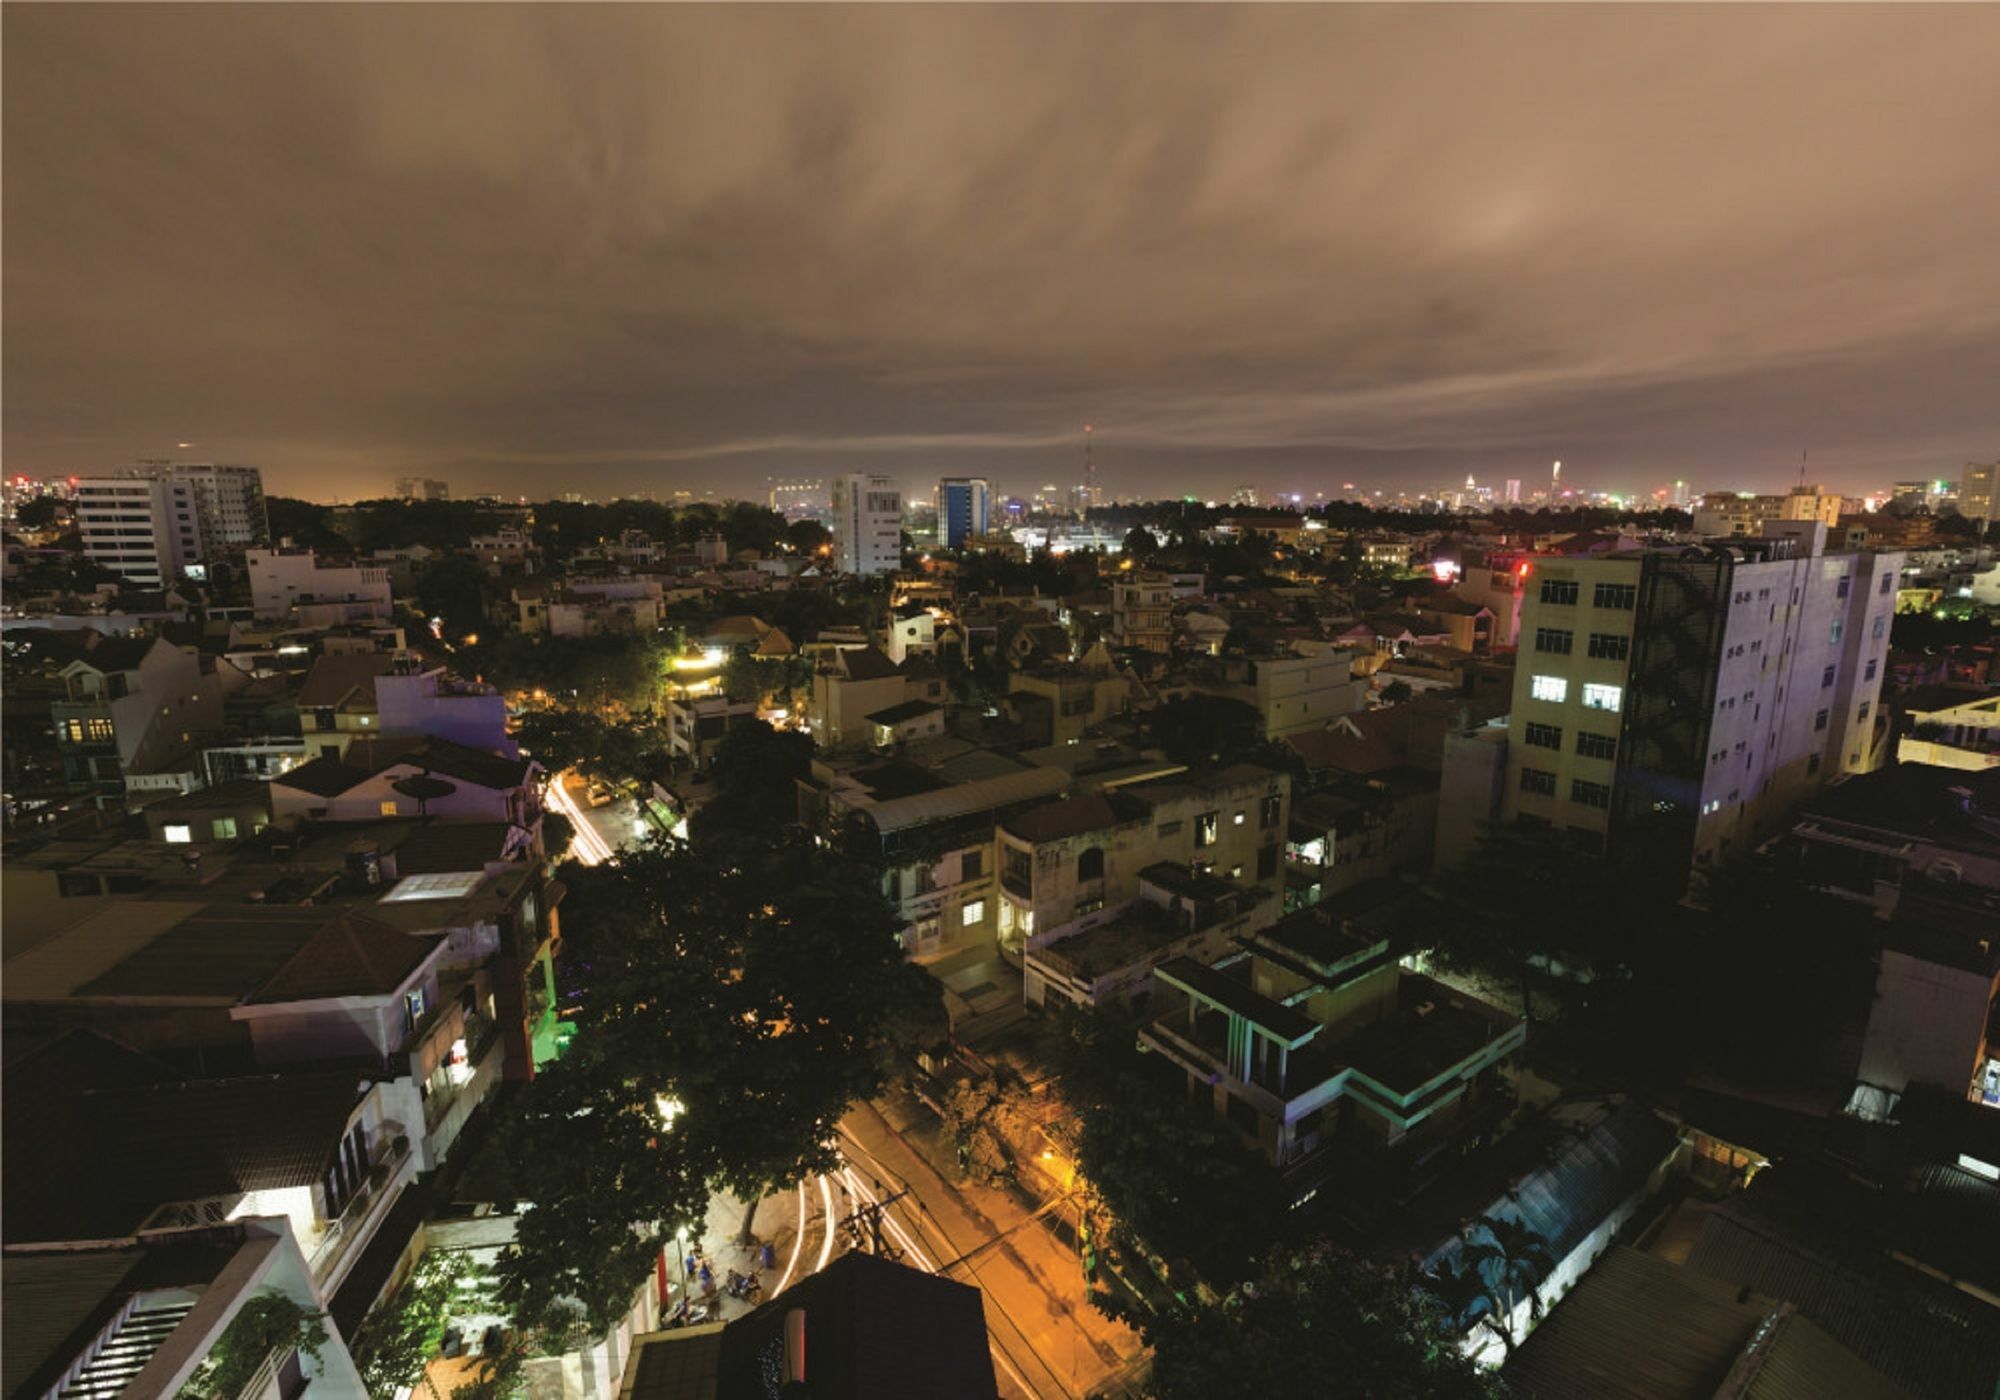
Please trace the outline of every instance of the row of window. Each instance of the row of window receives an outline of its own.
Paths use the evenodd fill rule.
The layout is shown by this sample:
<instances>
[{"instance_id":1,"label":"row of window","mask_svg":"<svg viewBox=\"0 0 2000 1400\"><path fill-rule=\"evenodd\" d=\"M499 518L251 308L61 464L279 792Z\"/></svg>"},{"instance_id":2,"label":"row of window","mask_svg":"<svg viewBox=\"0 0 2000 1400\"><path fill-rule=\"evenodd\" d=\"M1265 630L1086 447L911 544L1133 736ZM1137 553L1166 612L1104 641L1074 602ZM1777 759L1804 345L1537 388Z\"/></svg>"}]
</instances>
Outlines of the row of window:
<instances>
[{"instance_id":1,"label":"row of window","mask_svg":"<svg viewBox=\"0 0 2000 1400\"><path fill-rule=\"evenodd\" d=\"M1585 683L1580 690L1583 707L1617 713L1622 708L1622 687L1598 683ZM1531 677L1531 695L1533 699L1555 703L1564 703L1568 700L1569 682L1565 677L1538 674Z\"/></svg>"},{"instance_id":2,"label":"row of window","mask_svg":"<svg viewBox=\"0 0 2000 1400\"><path fill-rule=\"evenodd\" d=\"M1623 661L1630 656L1630 637L1618 634L1591 633L1588 638L1587 652L1590 658ZM1540 652L1567 655L1572 654L1574 633L1568 629L1542 627L1536 630L1535 649Z\"/></svg>"},{"instance_id":3,"label":"row of window","mask_svg":"<svg viewBox=\"0 0 2000 1400\"><path fill-rule=\"evenodd\" d=\"M1617 583L1599 583L1594 586L1593 605L1599 608L1631 610L1636 606L1636 585ZM1540 599L1543 604L1576 605L1580 600L1580 584L1573 580L1546 578L1541 583Z\"/></svg>"},{"instance_id":4,"label":"row of window","mask_svg":"<svg viewBox=\"0 0 2000 1400\"><path fill-rule=\"evenodd\" d=\"M1608 760L1615 758L1617 743L1616 737L1578 730L1575 739L1575 751L1581 756ZM1562 746L1563 730L1561 726L1530 722L1524 727L1524 741L1527 745L1559 751Z\"/></svg>"},{"instance_id":5,"label":"row of window","mask_svg":"<svg viewBox=\"0 0 2000 1400\"><path fill-rule=\"evenodd\" d=\"M1608 809L1611 790L1608 785L1577 779L1571 782L1570 799L1580 804L1600 809ZM1524 767L1521 771L1520 786L1523 792L1552 797L1557 793L1557 775L1551 771Z\"/></svg>"}]
</instances>

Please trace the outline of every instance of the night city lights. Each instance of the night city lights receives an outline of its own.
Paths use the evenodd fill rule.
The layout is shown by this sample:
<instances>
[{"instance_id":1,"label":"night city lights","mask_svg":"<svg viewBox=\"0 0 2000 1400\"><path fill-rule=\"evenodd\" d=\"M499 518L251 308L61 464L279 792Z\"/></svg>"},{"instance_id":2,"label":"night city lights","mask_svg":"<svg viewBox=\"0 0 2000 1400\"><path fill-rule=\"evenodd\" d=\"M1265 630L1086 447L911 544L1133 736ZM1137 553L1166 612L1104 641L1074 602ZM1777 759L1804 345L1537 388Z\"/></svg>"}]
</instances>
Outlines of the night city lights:
<instances>
[{"instance_id":1,"label":"night city lights","mask_svg":"<svg viewBox=\"0 0 2000 1400\"><path fill-rule=\"evenodd\" d=\"M2 9L0 1012L0 1340L8 1397L221 1400L1432 1400L2000 1395L2000 188L1994 6L91 5L55 0Z\"/></svg>"}]
</instances>

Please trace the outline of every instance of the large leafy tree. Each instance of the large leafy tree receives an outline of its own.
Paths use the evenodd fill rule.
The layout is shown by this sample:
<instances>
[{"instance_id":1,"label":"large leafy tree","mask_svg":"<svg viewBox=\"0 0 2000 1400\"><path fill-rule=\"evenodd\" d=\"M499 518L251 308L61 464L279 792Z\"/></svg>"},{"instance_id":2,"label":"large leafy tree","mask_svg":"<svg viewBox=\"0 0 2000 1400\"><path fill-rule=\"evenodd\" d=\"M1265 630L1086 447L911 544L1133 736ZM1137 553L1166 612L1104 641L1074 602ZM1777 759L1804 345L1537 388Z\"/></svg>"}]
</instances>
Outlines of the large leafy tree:
<instances>
[{"instance_id":1,"label":"large leafy tree","mask_svg":"<svg viewBox=\"0 0 2000 1400\"><path fill-rule=\"evenodd\" d=\"M562 974L578 1032L565 1058L537 1078L524 1096L512 1156L520 1195L534 1204L501 1271L518 1310L533 1318L561 1296L581 1300L594 1323L612 1317L676 1225L698 1221L711 1189L723 1188L752 1203L774 1187L832 1167L835 1125L853 1103L881 1091L902 1052L941 1034L943 1021L937 985L901 955L900 921L872 870L819 848L796 826L750 832L727 828L689 843L661 842L606 866L572 871Z\"/></svg>"},{"instance_id":2,"label":"large leafy tree","mask_svg":"<svg viewBox=\"0 0 2000 1400\"><path fill-rule=\"evenodd\" d=\"M1584 850L1567 834L1521 824L1493 823L1484 830L1474 848L1459 865L1443 873L1436 884L1448 907L1435 924L1435 954L1446 967L1479 971L1517 986L1528 1020L1534 1021L1536 988L1550 988L1572 1001L1617 983L1639 958L1660 922L1674 920L1680 883L1642 860L1610 860Z\"/></svg>"},{"instance_id":3,"label":"large leafy tree","mask_svg":"<svg viewBox=\"0 0 2000 1400\"><path fill-rule=\"evenodd\" d=\"M1161 1262L1175 1287L1200 1283L1221 1291L1249 1276L1283 1228L1283 1188L1276 1172L1224 1119L1188 1099L1180 1070L1139 1049L1139 1013L1115 1004L1090 1011L1068 1011L1059 1016L1054 1061L1074 1124L1078 1163L1114 1243Z\"/></svg>"},{"instance_id":4,"label":"large leafy tree","mask_svg":"<svg viewBox=\"0 0 2000 1400\"><path fill-rule=\"evenodd\" d=\"M798 819L797 782L809 775L814 746L809 736L795 731L781 731L760 720L737 724L725 734L714 760L715 796L695 813L692 824L699 836L728 830L755 831L790 825Z\"/></svg>"},{"instance_id":5,"label":"large leafy tree","mask_svg":"<svg viewBox=\"0 0 2000 1400\"><path fill-rule=\"evenodd\" d=\"M1222 1304L1160 1319L1146 1329L1154 1350L1153 1393L1163 1400L1213 1400L1218 1395L1432 1397L1438 1400L1496 1400L1505 1393L1498 1380L1482 1372L1462 1354L1445 1310L1420 1287L1407 1269L1382 1267L1326 1245L1275 1257L1254 1281L1232 1292Z\"/></svg>"},{"instance_id":6,"label":"large leafy tree","mask_svg":"<svg viewBox=\"0 0 2000 1400\"><path fill-rule=\"evenodd\" d=\"M426 567L416 578L415 599L426 615L442 618L445 636L455 642L465 636L476 636L485 625L486 576L478 563L472 559L454 555L437 560Z\"/></svg>"}]
</instances>

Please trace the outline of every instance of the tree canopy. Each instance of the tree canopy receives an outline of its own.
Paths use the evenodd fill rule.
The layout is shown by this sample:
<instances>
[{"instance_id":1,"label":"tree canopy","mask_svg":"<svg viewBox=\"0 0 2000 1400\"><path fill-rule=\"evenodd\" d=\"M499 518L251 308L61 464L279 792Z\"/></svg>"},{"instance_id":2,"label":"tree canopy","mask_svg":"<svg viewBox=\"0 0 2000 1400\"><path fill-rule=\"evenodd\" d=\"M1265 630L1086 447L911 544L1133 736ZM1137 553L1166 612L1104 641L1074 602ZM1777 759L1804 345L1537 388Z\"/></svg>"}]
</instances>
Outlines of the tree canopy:
<instances>
[{"instance_id":1,"label":"tree canopy","mask_svg":"<svg viewBox=\"0 0 2000 1400\"><path fill-rule=\"evenodd\" d=\"M602 867L566 869L565 948L558 972L577 1033L566 1055L539 1074L523 1096L510 1155L520 1196L533 1203L502 1266L503 1291L523 1317L537 1317L565 1296L581 1301L594 1325L618 1315L654 1255L678 1226L698 1224L714 1188L754 1201L773 1187L832 1166L834 1126L852 1104L881 1091L903 1051L938 1038L944 1027L938 986L902 956L899 916L882 894L875 871L820 848L798 827L754 832L726 829L688 843L662 841Z\"/></svg>"},{"instance_id":2,"label":"tree canopy","mask_svg":"<svg viewBox=\"0 0 2000 1400\"><path fill-rule=\"evenodd\" d=\"M1498 1378L1483 1372L1464 1356L1442 1307L1420 1287L1408 1269L1378 1265L1324 1244L1274 1257L1255 1279L1232 1292L1219 1307L1198 1308L1147 1327L1147 1340L1154 1346L1153 1393L1163 1400L1211 1400L1225 1395L1423 1397L1429 1400L1497 1400L1506 1393Z\"/></svg>"},{"instance_id":3,"label":"tree canopy","mask_svg":"<svg viewBox=\"0 0 2000 1400\"><path fill-rule=\"evenodd\" d=\"M1077 1131L1078 1165L1107 1214L1110 1238L1124 1248L1161 1260L1175 1284L1204 1283L1220 1291L1248 1277L1278 1235L1283 1223L1282 1189L1275 1170L1223 1118L1188 1100L1181 1071L1138 1048L1138 1012L1121 1005L1061 1013L1055 1061Z\"/></svg>"}]
</instances>

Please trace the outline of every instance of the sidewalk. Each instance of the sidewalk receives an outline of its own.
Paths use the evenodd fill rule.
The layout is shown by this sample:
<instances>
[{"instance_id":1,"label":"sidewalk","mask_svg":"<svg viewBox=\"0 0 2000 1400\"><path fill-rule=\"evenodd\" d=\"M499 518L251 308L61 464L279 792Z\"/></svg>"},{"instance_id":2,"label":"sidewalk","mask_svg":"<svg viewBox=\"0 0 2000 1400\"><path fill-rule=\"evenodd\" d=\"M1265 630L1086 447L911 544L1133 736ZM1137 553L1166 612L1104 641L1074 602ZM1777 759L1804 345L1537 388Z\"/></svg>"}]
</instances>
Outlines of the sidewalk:
<instances>
[{"instance_id":1,"label":"sidewalk","mask_svg":"<svg viewBox=\"0 0 2000 1400\"><path fill-rule=\"evenodd\" d=\"M762 1201L754 1223L755 1243L745 1248L735 1243L745 1208L740 1200L723 1192L712 1197L703 1229L691 1235L685 1246L686 1287L697 1305L706 1302L720 1310L711 1313L706 1321L730 1321L746 1314L780 1291L779 1285L800 1236L800 1192L792 1188ZM665 1311L670 1314L683 1298L683 1262L677 1241L667 1246L668 1302ZM730 1268L742 1273L756 1272L764 1288L753 1302L730 1297L724 1288ZM816 1195L807 1192L806 1233L817 1238L821 1209ZM785 1287L812 1270L813 1258L800 1257ZM712 1276L712 1292L705 1292L699 1274L701 1260L705 1260ZM760 1257L764 1244L771 1244L775 1262L771 1269L762 1268Z\"/></svg>"},{"instance_id":2,"label":"sidewalk","mask_svg":"<svg viewBox=\"0 0 2000 1400\"><path fill-rule=\"evenodd\" d=\"M999 1366L1002 1391L1050 1397L1082 1397L1118 1378L1142 1349L1135 1332L1091 1308L1077 1255L1008 1190L949 1179L917 1145L938 1126L926 1109L892 1104L858 1106L843 1122L858 1169L882 1176L891 1190L907 1184L911 1196L898 1204L943 1274L982 1288L990 1331L1017 1374Z\"/></svg>"}]
</instances>

